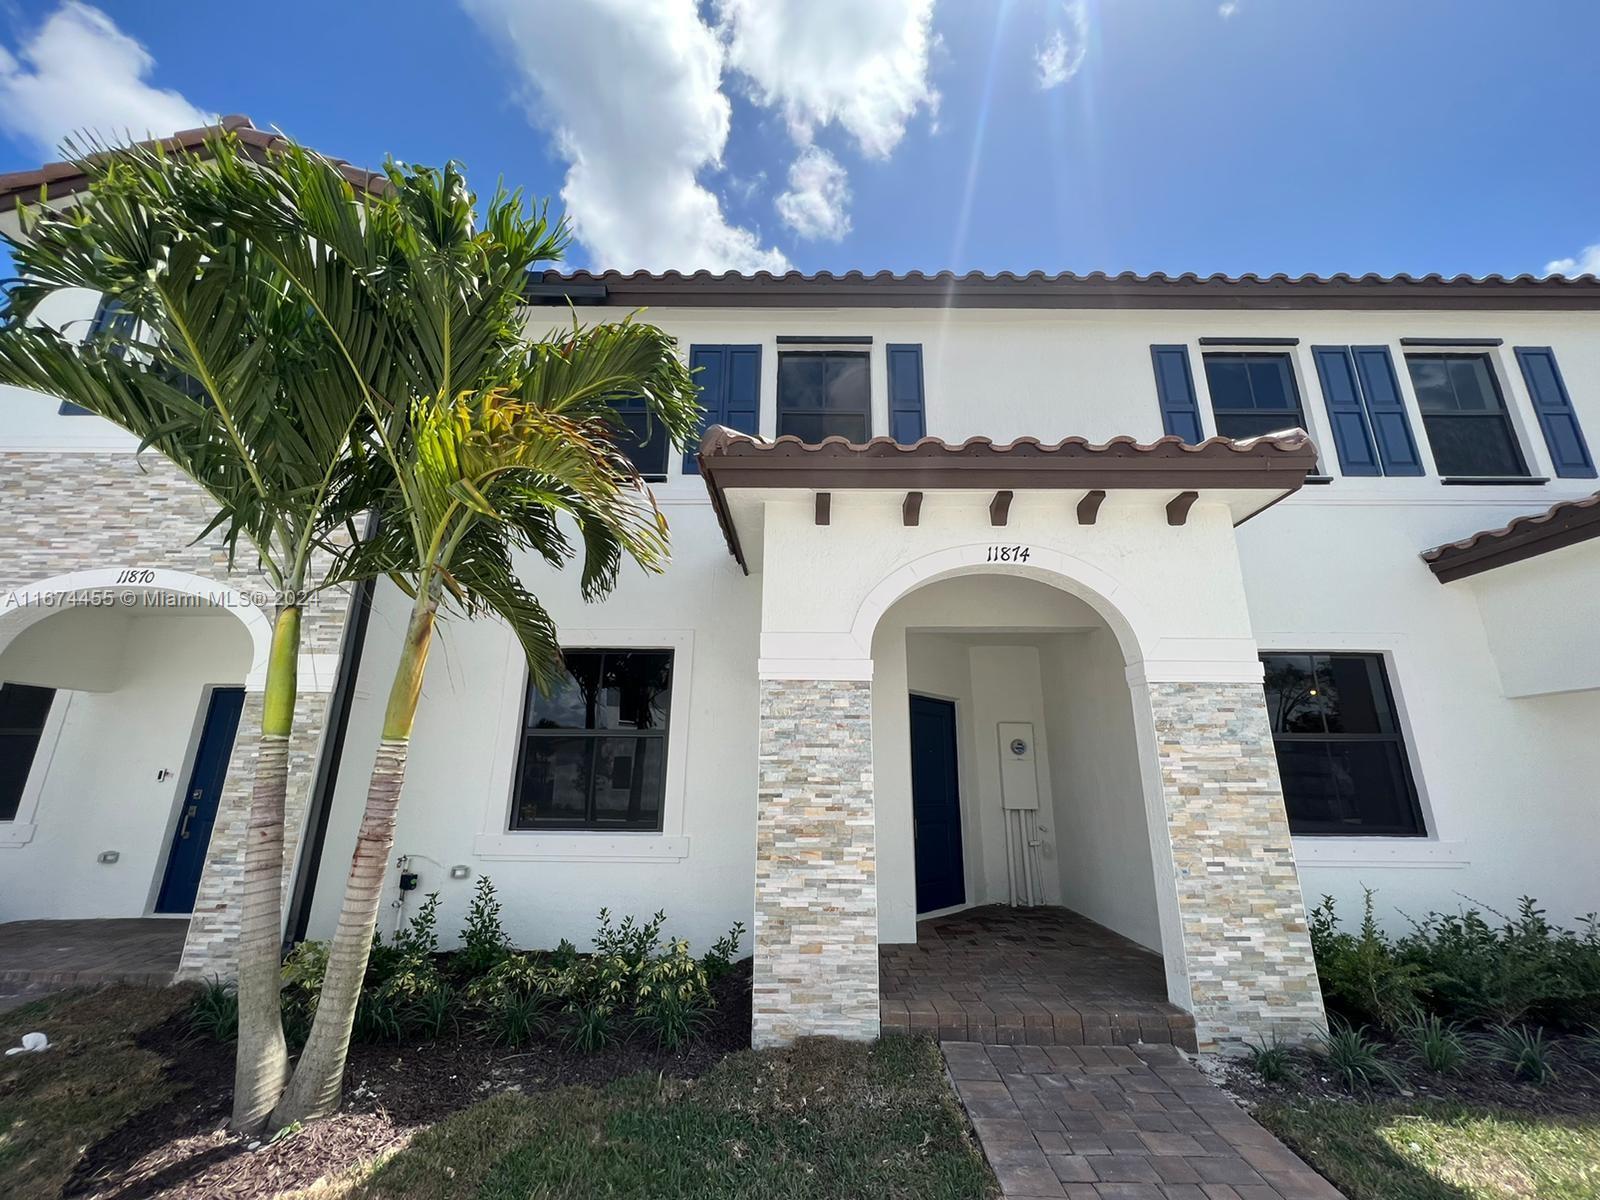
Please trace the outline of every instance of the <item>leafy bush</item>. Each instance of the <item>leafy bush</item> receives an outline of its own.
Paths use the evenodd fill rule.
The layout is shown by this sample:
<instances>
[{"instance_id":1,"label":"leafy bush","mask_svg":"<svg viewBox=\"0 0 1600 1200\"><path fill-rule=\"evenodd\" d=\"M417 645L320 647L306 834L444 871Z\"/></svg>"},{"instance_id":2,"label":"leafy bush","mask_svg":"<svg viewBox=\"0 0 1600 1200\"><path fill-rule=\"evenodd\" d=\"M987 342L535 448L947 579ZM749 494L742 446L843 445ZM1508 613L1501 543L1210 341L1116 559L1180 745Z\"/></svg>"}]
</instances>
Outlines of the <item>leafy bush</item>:
<instances>
[{"instance_id":1,"label":"leafy bush","mask_svg":"<svg viewBox=\"0 0 1600 1200\"><path fill-rule=\"evenodd\" d=\"M192 1033L220 1042L232 1041L237 1037L239 1016L238 999L235 986L215 978L203 984L190 1009L189 1023Z\"/></svg>"},{"instance_id":2,"label":"leafy bush","mask_svg":"<svg viewBox=\"0 0 1600 1200\"><path fill-rule=\"evenodd\" d=\"M616 1039L614 1011L606 1002L596 1002L588 1005L573 1005L570 1010L574 1019L567 1031L565 1039L570 1047L586 1053L591 1053L611 1045Z\"/></svg>"},{"instance_id":3,"label":"leafy bush","mask_svg":"<svg viewBox=\"0 0 1600 1200\"><path fill-rule=\"evenodd\" d=\"M741 945L745 929L742 921L736 921L727 934L715 941L703 957L701 963L709 981L714 982L723 977L731 970Z\"/></svg>"},{"instance_id":4,"label":"leafy bush","mask_svg":"<svg viewBox=\"0 0 1600 1200\"><path fill-rule=\"evenodd\" d=\"M1326 1003L1349 1019L1370 1021L1390 1030L1401 1027L1416 1017L1427 989L1422 965L1399 958L1395 947L1375 923L1372 889L1365 889L1363 918L1358 935L1340 930L1334 899L1328 895L1309 913L1309 929L1320 983Z\"/></svg>"},{"instance_id":5,"label":"leafy bush","mask_svg":"<svg viewBox=\"0 0 1600 1200\"><path fill-rule=\"evenodd\" d=\"M1286 1083L1295 1077L1292 1056L1288 1048L1281 1045L1275 1039L1269 1044L1264 1040L1254 1045L1246 1045L1251 1068L1264 1083Z\"/></svg>"},{"instance_id":6,"label":"leafy bush","mask_svg":"<svg viewBox=\"0 0 1600 1200\"><path fill-rule=\"evenodd\" d=\"M662 1049L673 1050L692 1038L708 1022L711 999L705 967L691 956L687 940L675 939L670 943L667 953L646 963L639 977L634 1026L654 1039Z\"/></svg>"},{"instance_id":7,"label":"leafy bush","mask_svg":"<svg viewBox=\"0 0 1600 1200\"><path fill-rule=\"evenodd\" d=\"M1552 926L1531 898L1523 897L1514 918L1487 910L1503 922L1497 929L1476 907L1452 915L1434 913L1414 924L1414 933L1401 944L1403 955L1428 973L1439 1011L1463 1021L1505 1026L1532 1017L1562 1025L1580 1025L1600 1002L1600 943L1592 918L1585 937Z\"/></svg>"},{"instance_id":8,"label":"leafy bush","mask_svg":"<svg viewBox=\"0 0 1600 1200\"><path fill-rule=\"evenodd\" d=\"M1491 1042L1497 1058L1511 1069L1518 1077L1540 1086L1554 1079L1556 1074L1552 1061L1551 1047L1545 1040L1543 1031L1522 1026L1512 1027L1502 1026L1494 1031Z\"/></svg>"},{"instance_id":9,"label":"leafy bush","mask_svg":"<svg viewBox=\"0 0 1600 1200\"><path fill-rule=\"evenodd\" d=\"M486 1005L483 1026L493 1040L500 1044L511 1046L521 1046L544 1034L550 1025L547 1014L549 1005L546 997L536 993L508 990L490 998Z\"/></svg>"},{"instance_id":10,"label":"leafy bush","mask_svg":"<svg viewBox=\"0 0 1600 1200\"><path fill-rule=\"evenodd\" d=\"M376 954L380 942L374 944L376 962L370 960L363 990L357 1006L354 1035L360 1041L400 1041L418 1032L436 1036L449 1020L453 992L438 964L437 920L439 893L429 893L408 925L397 933L392 947L382 954Z\"/></svg>"},{"instance_id":11,"label":"leafy bush","mask_svg":"<svg viewBox=\"0 0 1600 1200\"><path fill-rule=\"evenodd\" d=\"M1367 1026L1355 1027L1336 1021L1321 1041L1321 1047L1330 1068L1351 1091L1369 1090L1379 1084L1399 1086L1399 1075L1383 1060L1377 1043L1367 1035Z\"/></svg>"},{"instance_id":12,"label":"leafy bush","mask_svg":"<svg viewBox=\"0 0 1600 1200\"><path fill-rule=\"evenodd\" d=\"M480 875L461 935L462 947L452 960L452 966L459 975L466 978L477 978L490 971L512 952L501 919L502 904L497 899L494 885L488 876Z\"/></svg>"},{"instance_id":13,"label":"leafy bush","mask_svg":"<svg viewBox=\"0 0 1600 1200\"><path fill-rule=\"evenodd\" d=\"M1403 1038L1418 1059L1430 1070L1439 1074L1454 1074L1462 1068L1467 1058L1466 1046L1457 1027L1434 1014L1419 1016L1402 1031Z\"/></svg>"}]
</instances>

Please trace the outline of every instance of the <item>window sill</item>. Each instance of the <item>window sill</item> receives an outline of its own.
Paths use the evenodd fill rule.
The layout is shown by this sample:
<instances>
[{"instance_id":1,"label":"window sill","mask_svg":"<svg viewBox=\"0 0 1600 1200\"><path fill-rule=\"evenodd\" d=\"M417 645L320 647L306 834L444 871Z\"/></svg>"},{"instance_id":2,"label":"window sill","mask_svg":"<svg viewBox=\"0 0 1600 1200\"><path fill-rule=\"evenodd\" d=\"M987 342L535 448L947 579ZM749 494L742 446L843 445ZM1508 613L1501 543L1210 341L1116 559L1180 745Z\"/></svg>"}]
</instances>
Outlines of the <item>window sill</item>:
<instances>
[{"instance_id":1,"label":"window sill","mask_svg":"<svg viewBox=\"0 0 1600 1200\"><path fill-rule=\"evenodd\" d=\"M36 824L29 822L12 822L0 822L0 848L7 847L18 847L28 844L33 838L36 831Z\"/></svg>"},{"instance_id":2,"label":"window sill","mask_svg":"<svg viewBox=\"0 0 1600 1200\"><path fill-rule=\"evenodd\" d=\"M1487 477L1455 476L1443 476L1440 482L1445 485L1466 486L1535 486L1549 483L1548 477L1514 476L1491 476Z\"/></svg>"},{"instance_id":3,"label":"window sill","mask_svg":"<svg viewBox=\"0 0 1600 1200\"><path fill-rule=\"evenodd\" d=\"M676 862L688 858L690 838L686 836L671 836L658 833L613 833L580 831L576 832L509 832L501 834L480 834L474 840L474 855L484 859L514 861L576 862Z\"/></svg>"},{"instance_id":4,"label":"window sill","mask_svg":"<svg viewBox=\"0 0 1600 1200\"><path fill-rule=\"evenodd\" d=\"M1292 841L1297 864L1302 867L1329 867L1459 869L1471 865L1463 843L1442 841L1426 838L1388 837L1295 836Z\"/></svg>"}]
</instances>

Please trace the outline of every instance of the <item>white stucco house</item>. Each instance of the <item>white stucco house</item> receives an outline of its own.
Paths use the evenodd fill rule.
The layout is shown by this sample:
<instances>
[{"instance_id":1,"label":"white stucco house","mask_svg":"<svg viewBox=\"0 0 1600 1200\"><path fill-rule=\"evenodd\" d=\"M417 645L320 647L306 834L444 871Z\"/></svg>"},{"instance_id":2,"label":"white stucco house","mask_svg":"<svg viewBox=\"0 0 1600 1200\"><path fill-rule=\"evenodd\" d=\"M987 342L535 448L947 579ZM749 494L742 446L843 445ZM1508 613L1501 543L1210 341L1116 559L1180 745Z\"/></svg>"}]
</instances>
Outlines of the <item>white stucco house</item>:
<instances>
[{"instance_id":1,"label":"white stucco house","mask_svg":"<svg viewBox=\"0 0 1600 1200\"><path fill-rule=\"evenodd\" d=\"M702 944L742 920L755 961L755 1040L945 1026L954 985L929 1005L895 998L894 955L971 908L1008 907L1008 953L1027 956L1031 915L1068 910L1150 965L1179 1041L1302 1034L1322 1027L1305 908L1330 893L1349 916L1369 886L1386 923L1471 901L1506 910L1527 893L1565 924L1600 906L1600 518L1593 439L1600 436L1600 282L1593 278L549 274L528 283L530 329L645 310L699 370L708 433L696 454L673 456L639 417L634 453L672 527L673 563L660 577L632 571L605 603L583 604L575 580L529 562L526 581L558 618L571 682L551 697L531 696L515 639L495 622L450 622L430 663L399 823L385 930L434 890L453 929L480 874L493 877L521 945L587 940L595 912L668 912L670 930ZM227 970L248 737L267 633L251 580L194 535L201 501L160 463L136 464L131 441L97 419L13 389L0 400L0 921L160 917L185 930L184 974ZM321 608L310 626L295 763L287 937L330 933L406 609L383 585ZM1003 1039L1065 1034L1065 1017L1008 1021L993 1003L983 1033ZM40 185L33 175L0 179L0 222ZM43 320L106 320L89 294Z\"/></svg>"}]
</instances>

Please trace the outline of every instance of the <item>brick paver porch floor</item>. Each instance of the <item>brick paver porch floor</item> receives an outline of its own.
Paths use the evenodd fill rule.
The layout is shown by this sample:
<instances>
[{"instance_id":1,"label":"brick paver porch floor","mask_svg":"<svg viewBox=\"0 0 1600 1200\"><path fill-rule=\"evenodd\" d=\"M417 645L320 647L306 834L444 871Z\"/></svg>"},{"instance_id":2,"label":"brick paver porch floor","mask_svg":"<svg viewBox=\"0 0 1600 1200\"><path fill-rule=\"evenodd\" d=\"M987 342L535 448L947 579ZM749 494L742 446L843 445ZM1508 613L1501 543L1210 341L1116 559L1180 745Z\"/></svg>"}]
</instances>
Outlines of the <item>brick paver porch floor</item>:
<instances>
[{"instance_id":1,"label":"brick paver porch floor","mask_svg":"<svg viewBox=\"0 0 1600 1200\"><path fill-rule=\"evenodd\" d=\"M1172 1046L1003 1046L947 1042L943 1047L946 1064L1007 1200L1342 1200L1341 1194L1205 1078Z\"/></svg>"},{"instance_id":2,"label":"brick paver porch floor","mask_svg":"<svg viewBox=\"0 0 1600 1200\"><path fill-rule=\"evenodd\" d=\"M69 985L126 982L163 986L172 982L178 966L189 922L180 918L129 918L121 919L36 920L0 923L0 983Z\"/></svg>"},{"instance_id":3,"label":"brick paver porch floor","mask_svg":"<svg viewBox=\"0 0 1600 1200\"><path fill-rule=\"evenodd\" d=\"M885 1030L923 1032L944 1041L1010 1044L1119 1045L1139 1042L1175 1044L1193 1051L1196 1033L1192 1016L1166 1000L1165 973L1160 956L1070 910L1056 907L1015 908L993 905L919 923L918 943L880 947L881 1016Z\"/></svg>"}]
</instances>

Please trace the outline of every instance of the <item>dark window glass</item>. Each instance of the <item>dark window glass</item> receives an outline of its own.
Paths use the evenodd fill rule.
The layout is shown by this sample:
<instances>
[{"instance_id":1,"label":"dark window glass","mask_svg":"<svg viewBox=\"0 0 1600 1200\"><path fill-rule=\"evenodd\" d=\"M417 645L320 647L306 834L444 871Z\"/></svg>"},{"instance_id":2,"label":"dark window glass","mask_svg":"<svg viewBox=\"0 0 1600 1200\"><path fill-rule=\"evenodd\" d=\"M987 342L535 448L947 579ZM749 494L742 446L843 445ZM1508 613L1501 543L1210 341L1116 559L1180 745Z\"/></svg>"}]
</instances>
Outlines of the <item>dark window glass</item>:
<instances>
[{"instance_id":1,"label":"dark window glass","mask_svg":"<svg viewBox=\"0 0 1600 1200\"><path fill-rule=\"evenodd\" d=\"M1444 476L1483 477L1526 476L1526 468L1497 382L1486 357L1474 354L1415 354L1405 357L1438 470Z\"/></svg>"},{"instance_id":2,"label":"dark window glass","mask_svg":"<svg viewBox=\"0 0 1600 1200\"><path fill-rule=\"evenodd\" d=\"M838 435L857 443L867 441L870 435L869 355L862 353L806 353L784 353L779 356L778 401L778 435L794 435L809 443L819 442L825 437Z\"/></svg>"},{"instance_id":3,"label":"dark window glass","mask_svg":"<svg viewBox=\"0 0 1600 1200\"><path fill-rule=\"evenodd\" d=\"M565 678L546 696L530 685L526 703L518 792L511 819L511 829L660 829L661 824L673 658L671 651L641 650L567 651Z\"/></svg>"},{"instance_id":4,"label":"dark window glass","mask_svg":"<svg viewBox=\"0 0 1600 1200\"><path fill-rule=\"evenodd\" d=\"M0 685L0 820L11 821L16 817L55 693L51 688L6 683Z\"/></svg>"},{"instance_id":5,"label":"dark window glass","mask_svg":"<svg viewBox=\"0 0 1600 1200\"><path fill-rule=\"evenodd\" d=\"M1263 655L1265 691L1291 830L1296 835L1418 836L1425 834L1382 660L1376 655L1297 653Z\"/></svg>"},{"instance_id":6,"label":"dark window glass","mask_svg":"<svg viewBox=\"0 0 1600 1200\"><path fill-rule=\"evenodd\" d=\"M613 406L621 419L615 435L617 444L641 475L648 480L658 481L666 479L669 445L665 426L649 413L642 398L617 401Z\"/></svg>"},{"instance_id":7,"label":"dark window glass","mask_svg":"<svg viewBox=\"0 0 1600 1200\"><path fill-rule=\"evenodd\" d=\"M1288 356L1281 354L1214 353L1203 356L1217 432L1221 436L1244 439L1294 428L1307 428Z\"/></svg>"}]
</instances>

